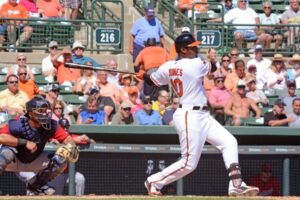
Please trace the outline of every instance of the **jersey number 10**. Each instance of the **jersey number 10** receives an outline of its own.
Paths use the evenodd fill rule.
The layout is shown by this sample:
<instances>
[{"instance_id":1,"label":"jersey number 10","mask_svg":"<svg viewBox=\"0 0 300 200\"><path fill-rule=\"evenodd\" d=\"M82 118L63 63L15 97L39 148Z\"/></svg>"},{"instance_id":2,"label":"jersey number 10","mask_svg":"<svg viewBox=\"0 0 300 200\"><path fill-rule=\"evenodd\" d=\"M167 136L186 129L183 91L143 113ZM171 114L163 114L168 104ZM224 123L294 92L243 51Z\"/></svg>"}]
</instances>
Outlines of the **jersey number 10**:
<instances>
[{"instance_id":1,"label":"jersey number 10","mask_svg":"<svg viewBox=\"0 0 300 200\"><path fill-rule=\"evenodd\" d=\"M174 79L175 80L171 79L171 84L178 97L181 97L183 94L183 86L182 81L178 78Z\"/></svg>"}]
</instances>

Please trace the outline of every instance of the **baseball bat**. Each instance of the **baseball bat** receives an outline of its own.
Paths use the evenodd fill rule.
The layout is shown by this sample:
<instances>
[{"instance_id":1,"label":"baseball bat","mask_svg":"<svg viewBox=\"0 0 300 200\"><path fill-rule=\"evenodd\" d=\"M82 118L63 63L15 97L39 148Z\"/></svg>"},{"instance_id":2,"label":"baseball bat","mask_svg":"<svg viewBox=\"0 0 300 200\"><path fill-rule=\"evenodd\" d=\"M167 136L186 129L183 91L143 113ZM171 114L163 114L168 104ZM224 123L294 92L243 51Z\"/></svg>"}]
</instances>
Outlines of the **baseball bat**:
<instances>
[{"instance_id":1,"label":"baseball bat","mask_svg":"<svg viewBox=\"0 0 300 200\"><path fill-rule=\"evenodd\" d=\"M109 69L102 66L101 67L97 67L88 65L73 63L68 62L63 65L68 68L85 69L98 71L102 71L115 72L129 74L134 74L134 75L137 73L127 71L119 70Z\"/></svg>"}]
</instances>

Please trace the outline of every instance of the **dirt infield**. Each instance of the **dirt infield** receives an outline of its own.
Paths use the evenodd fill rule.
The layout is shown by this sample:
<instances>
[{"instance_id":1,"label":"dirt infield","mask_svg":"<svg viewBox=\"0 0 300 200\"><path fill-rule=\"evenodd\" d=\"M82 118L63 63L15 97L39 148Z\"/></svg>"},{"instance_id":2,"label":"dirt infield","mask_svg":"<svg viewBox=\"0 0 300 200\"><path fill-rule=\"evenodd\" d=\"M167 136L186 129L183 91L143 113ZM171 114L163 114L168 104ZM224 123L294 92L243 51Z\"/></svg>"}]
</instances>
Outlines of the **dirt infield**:
<instances>
[{"instance_id":1,"label":"dirt infield","mask_svg":"<svg viewBox=\"0 0 300 200\"><path fill-rule=\"evenodd\" d=\"M95 195L87 195L85 196L76 197L74 196L21 196L0 196L0 199L15 200L25 199L28 200L36 200L40 199L45 200L85 200L89 199L98 200L96 199L102 200L106 200L104 199L110 200L114 199L129 200L133 199L134 200L146 199L157 200L299 200L300 198L300 197L291 196L289 197L217 197L211 196L213 197L193 196L170 196L158 197L140 196L136 195L136 196L114 195L101 196Z\"/></svg>"}]
</instances>

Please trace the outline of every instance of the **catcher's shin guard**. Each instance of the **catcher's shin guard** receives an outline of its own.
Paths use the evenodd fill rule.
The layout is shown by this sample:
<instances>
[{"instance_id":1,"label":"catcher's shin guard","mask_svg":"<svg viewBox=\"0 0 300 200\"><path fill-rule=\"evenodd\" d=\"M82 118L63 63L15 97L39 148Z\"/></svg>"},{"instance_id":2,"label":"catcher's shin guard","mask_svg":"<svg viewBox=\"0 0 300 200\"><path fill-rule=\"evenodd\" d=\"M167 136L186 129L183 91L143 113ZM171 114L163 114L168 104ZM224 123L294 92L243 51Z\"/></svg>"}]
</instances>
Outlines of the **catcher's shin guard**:
<instances>
[{"instance_id":1,"label":"catcher's shin guard","mask_svg":"<svg viewBox=\"0 0 300 200\"><path fill-rule=\"evenodd\" d=\"M234 187L239 188L241 186L242 182L241 168L240 167L238 163L232 163L229 168L228 170L229 174L229 178L231 179Z\"/></svg>"},{"instance_id":2,"label":"catcher's shin guard","mask_svg":"<svg viewBox=\"0 0 300 200\"><path fill-rule=\"evenodd\" d=\"M45 185L50 181L63 172L67 167L68 163L65 159L60 156L55 154L50 160L49 164L48 164L47 168L44 169L38 172L36 176L29 180L27 187L30 191L37 192L39 192L41 188Z\"/></svg>"}]
</instances>

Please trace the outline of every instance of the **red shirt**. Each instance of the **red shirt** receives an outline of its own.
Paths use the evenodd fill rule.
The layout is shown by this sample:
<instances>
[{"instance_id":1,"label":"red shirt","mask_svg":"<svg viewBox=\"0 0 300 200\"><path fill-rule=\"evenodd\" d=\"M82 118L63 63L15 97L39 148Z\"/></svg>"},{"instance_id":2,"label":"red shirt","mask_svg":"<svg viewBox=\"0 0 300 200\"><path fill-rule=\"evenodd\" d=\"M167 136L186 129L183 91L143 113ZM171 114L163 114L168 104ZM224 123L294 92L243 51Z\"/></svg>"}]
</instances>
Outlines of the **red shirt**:
<instances>
[{"instance_id":1,"label":"red shirt","mask_svg":"<svg viewBox=\"0 0 300 200\"><path fill-rule=\"evenodd\" d=\"M265 182L261 181L261 175L258 175L249 180L249 185L250 185L258 187L260 190L259 194L257 195L264 196L280 196L280 185L277 179L273 176L271 176L267 182Z\"/></svg>"}]
</instances>

